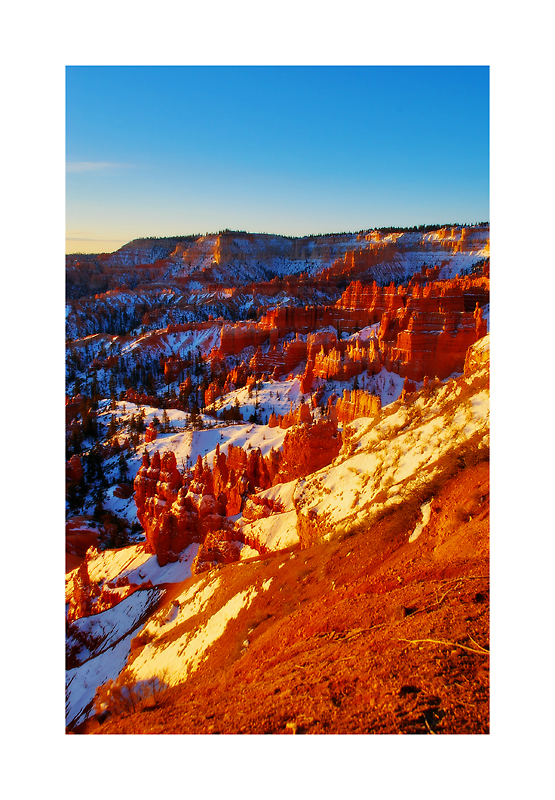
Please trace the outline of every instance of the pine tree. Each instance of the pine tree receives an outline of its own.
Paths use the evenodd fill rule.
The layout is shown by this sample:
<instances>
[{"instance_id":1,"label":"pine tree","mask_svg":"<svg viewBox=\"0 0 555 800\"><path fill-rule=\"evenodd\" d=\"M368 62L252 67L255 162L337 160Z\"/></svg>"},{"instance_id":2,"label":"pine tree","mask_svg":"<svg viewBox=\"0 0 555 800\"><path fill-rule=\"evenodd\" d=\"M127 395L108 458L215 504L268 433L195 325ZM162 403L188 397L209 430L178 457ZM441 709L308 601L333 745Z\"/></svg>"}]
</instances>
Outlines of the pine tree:
<instances>
[{"instance_id":1,"label":"pine tree","mask_svg":"<svg viewBox=\"0 0 555 800\"><path fill-rule=\"evenodd\" d=\"M111 416L110 422L107 429L107 438L111 438L117 434L118 427L116 418L113 413Z\"/></svg>"},{"instance_id":2,"label":"pine tree","mask_svg":"<svg viewBox=\"0 0 555 800\"><path fill-rule=\"evenodd\" d=\"M123 453L124 452L120 453L118 461L119 475L121 481L125 481L128 476L128 467L127 462Z\"/></svg>"}]
</instances>

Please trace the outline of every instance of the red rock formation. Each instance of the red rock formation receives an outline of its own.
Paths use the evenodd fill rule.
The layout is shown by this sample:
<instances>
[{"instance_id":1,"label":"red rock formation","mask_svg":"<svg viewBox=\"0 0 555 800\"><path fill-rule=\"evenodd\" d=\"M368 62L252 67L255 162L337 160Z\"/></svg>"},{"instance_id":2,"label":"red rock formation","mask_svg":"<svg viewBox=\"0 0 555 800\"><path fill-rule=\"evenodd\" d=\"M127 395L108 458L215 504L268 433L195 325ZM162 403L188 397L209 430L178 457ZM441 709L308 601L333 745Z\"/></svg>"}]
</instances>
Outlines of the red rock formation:
<instances>
[{"instance_id":1,"label":"red rock formation","mask_svg":"<svg viewBox=\"0 0 555 800\"><path fill-rule=\"evenodd\" d=\"M95 600L100 594L100 588L97 584L91 583L88 571L88 563L95 550L92 546L87 551L83 560L78 570L77 575L73 582L73 590L69 598L69 607L67 615L68 622L71 622L83 617L91 615L93 606Z\"/></svg>"},{"instance_id":2,"label":"red rock formation","mask_svg":"<svg viewBox=\"0 0 555 800\"><path fill-rule=\"evenodd\" d=\"M240 556L239 541L230 540L228 531L224 529L208 533L200 547L191 565L191 570L193 574L198 574L205 571L219 567L238 560Z\"/></svg>"},{"instance_id":3,"label":"red rock formation","mask_svg":"<svg viewBox=\"0 0 555 800\"><path fill-rule=\"evenodd\" d=\"M372 242L369 246L359 249L347 251L342 258L336 260L329 269L329 274L356 275L363 273L367 273L373 268L385 262L389 262L393 261L398 248L396 244L391 242Z\"/></svg>"},{"instance_id":4,"label":"red rock formation","mask_svg":"<svg viewBox=\"0 0 555 800\"><path fill-rule=\"evenodd\" d=\"M344 390L342 398L337 400L336 406L337 420L344 425L356 419L364 417L375 417L380 413L381 407L381 401L379 396L372 395L362 390Z\"/></svg>"},{"instance_id":5,"label":"red rock formation","mask_svg":"<svg viewBox=\"0 0 555 800\"><path fill-rule=\"evenodd\" d=\"M380 321L383 314L387 312L395 311L403 306L406 290L402 285L396 288L393 283L385 287L378 286L376 282L364 285L359 281L353 281L347 288L337 303L337 308L349 313L348 317L349 323L348 328L353 330L354 326L365 327Z\"/></svg>"},{"instance_id":6,"label":"red rock formation","mask_svg":"<svg viewBox=\"0 0 555 800\"><path fill-rule=\"evenodd\" d=\"M215 497L219 498L222 493L223 493L228 481L229 473L226 456L220 452L219 442L216 446L216 448L213 465L213 484Z\"/></svg>"},{"instance_id":7,"label":"red rock formation","mask_svg":"<svg viewBox=\"0 0 555 800\"><path fill-rule=\"evenodd\" d=\"M324 387L322 386L314 392L311 397L311 405L312 409L316 409L320 405L322 398L324 394Z\"/></svg>"},{"instance_id":8,"label":"red rock formation","mask_svg":"<svg viewBox=\"0 0 555 800\"><path fill-rule=\"evenodd\" d=\"M273 345L264 354L259 347L249 362L249 368L258 376L264 373L271 373L277 378L292 371L297 366L306 359L307 349L307 343L298 336L295 340L283 343L280 347Z\"/></svg>"},{"instance_id":9,"label":"red rock formation","mask_svg":"<svg viewBox=\"0 0 555 800\"><path fill-rule=\"evenodd\" d=\"M289 412L283 416L281 414L278 418L279 426L283 429L287 429L295 425L303 424L312 422L312 414L309 405L302 402L294 411L291 404L291 408Z\"/></svg>"},{"instance_id":10,"label":"red rock formation","mask_svg":"<svg viewBox=\"0 0 555 800\"><path fill-rule=\"evenodd\" d=\"M425 375L434 375L443 379L455 372L463 372L467 349L487 332L487 324L482 318L482 310L477 305L474 313L464 311L464 294L459 287L442 286L438 291L432 283L420 294L416 286L413 295L405 310L392 319L384 315L379 335L380 345L385 355L384 362L387 368L391 368L401 376L417 382L423 380Z\"/></svg>"},{"instance_id":11,"label":"red rock formation","mask_svg":"<svg viewBox=\"0 0 555 800\"><path fill-rule=\"evenodd\" d=\"M177 470L175 454L169 450L161 458L158 452L154 453L151 461L146 453L135 480L135 498L138 518L145 531L148 551L156 554L160 565L177 560L179 552L193 542L202 542L208 533L220 530L225 526L225 517L234 515L240 512L248 495L270 487L279 468L280 456L273 450L267 458L263 458L259 449L247 450L230 445L227 456L220 452L218 444L212 471L199 457L192 473L188 472L183 475Z\"/></svg>"},{"instance_id":12,"label":"red rock formation","mask_svg":"<svg viewBox=\"0 0 555 800\"><path fill-rule=\"evenodd\" d=\"M71 482L76 482L80 481L83 477L83 469L82 465L81 460L78 455L73 455L66 465L66 481Z\"/></svg>"},{"instance_id":13,"label":"red rock formation","mask_svg":"<svg viewBox=\"0 0 555 800\"><path fill-rule=\"evenodd\" d=\"M308 361L304 372L301 378L300 385L301 392L304 394L309 394L312 390L314 379L314 370L312 361Z\"/></svg>"},{"instance_id":14,"label":"red rock formation","mask_svg":"<svg viewBox=\"0 0 555 800\"><path fill-rule=\"evenodd\" d=\"M97 547L99 543L99 539L102 532L100 524L93 520L91 516L78 516L69 518L66 523L66 573L79 566L87 551L92 546Z\"/></svg>"},{"instance_id":15,"label":"red rock formation","mask_svg":"<svg viewBox=\"0 0 555 800\"><path fill-rule=\"evenodd\" d=\"M327 354L322 350L316 354L312 368L313 376L325 379L347 381L360 374L376 361L375 345L374 340L369 340L371 344L361 343L357 340L354 345L343 343L343 346L330 350ZM307 369L305 375L309 374Z\"/></svg>"},{"instance_id":16,"label":"red rock formation","mask_svg":"<svg viewBox=\"0 0 555 800\"><path fill-rule=\"evenodd\" d=\"M224 385L224 393L244 387L246 384L247 378L249 374L246 364L242 363L229 372Z\"/></svg>"},{"instance_id":17,"label":"red rock formation","mask_svg":"<svg viewBox=\"0 0 555 800\"><path fill-rule=\"evenodd\" d=\"M160 401L158 397L139 392L132 388L128 388L125 393L124 399L137 405L149 405L155 407L159 407Z\"/></svg>"},{"instance_id":18,"label":"red rock formation","mask_svg":"<svg viewBox=\"0 0 555 800\"><path fill-rule=\"evenodd\" d=\"M131 497L134 493L134 489L132 484L124 483L119 483L114 490L114 496L120 499L127 499Z\"/></svg>"},{"instance_id":19,"label":"red rock formation","mask_svg":"<svg viewBox=\"0 0 555 800\"><path fill-rule=\"evenodd\" d=\"M279 307L268 311L258 322L222 326L220 348L211 355L221 363L227 355L236 355L247 347L256 348L247 365L240 365L241 375L228 374L224 391L240 386L260 375L270 373L276 378L289 374L305 360L306 366L301 381L302 392L309 393L316 387L316 378L349 380L364 370L374 375L384 366L391 370L405 369L403 374L415 381L423 368L410 368L410 363L419 359L418 350L429 350L422 339L410 342L410 334L398 340L400 333L414 330L420 313L430 324L429 332L440 330L455 332L459 339L458 343L447 342L447 351L453 352L453 358L442 365L434 355L424 356L424 373L444 372L453 361L459 366L460 353L471 338L462 336L462 329L469 326L460 314L473 312L476 304L482 305L488 301L489 281L485 276L444 281L434 281L442 265L431 268L422 268L406 286L379 286L375 283L351 282L335 306ZM350 342L339 340L333 331L313 331L330 326L351 333L376 322L380 323L379 339L369 339ZM293 333L297 334L295 340L279 342ZM461 366L450 371L460 371ZM299 335L306 334L306 340Z\"/></svg>"},{"instance_id":20,"label":"red rock formation","mask_svg":"<svg viewBox=\"0 0 555 800\"><path fill-rule=\"evenodd\" d=\"M269 331L253 322L254 323L238 323L234 325L225 325L221 328L219 354L222 358L228 355L239 355L246 347L258 347L268 341L269 337Z\"/></svg>"},{"instance_id":21,"label":"red rock formation","mask_svg":"<svg viewBox=\"0 0 555 800\"><path fill-rule=\"evenodd\" d=\"M405 402L409 397L411 395L416 392L416 387L415 383L407 378L405 378L403 385L402 391L400 397L401 402Z\"/></svg>"},{"instance_id":22,"label":"red rock formation","mask_svg":"<svg viewBox=\"0 0 555 800\"><path fill-rule=\"evenodd\" d=\"M66 396L65 414L66 412L66 426L69 426L73 422L77 420L80 413L81 408L85 398L81 395L77 395L71 398Z\"/></svg>"},{"instance_id":23,"label":"red rock formation","mask_svg":"<svg viewBox=\"0 0 555 800\"><path fill-rule=\"evenodd\" d=\"M183 359L176 356L169 356L164 362L164 378L166 385L176 380L184 369L191 365L190 359Z\"/></svg>"},{"instance_id":24,"label":"red rock formation","mask_svg":"<svg viewBox=\"0 0 555 800\"><path fill-rule=\"evenodd\" d=\"M158 434L157 430L151 422L147 428L146 427L145 434L145 443L149 443L156 440Z\"/></svg>"},{"instance_id":25,"label":"red rock formation","mask_svg":"<svg viewBox=\"0 0 555 800\"><path fill-rule=\"evenodd\" d=\"M282 338L291 333L297 333L308 334L320 328L337 325L337 321L341 316L333 307L319 306L282 306L269 310L259 321L259 326L266 331L277 330L277 338Z\"/></svg>"},{"instance_id":26,"label":"red rock formation","mask_svg":"<svg viewBox=\"0 0 555 800\"><path fill-rule=\"evenodd\" d=\"M183 486L183 477L177 468L175 453L172 451L167 451L162 455L156 491L159 497L170 503L176 502L178 490Z\"/></svg>"},{"instance_id":27,"label":"red rock formation","mask_svg":"<svg viewBox=\"0 0 555 800\"><path fill-rule=\"evenodd\" d=\"M334 421L328 419L307 425L298 425L289 429L284 439L282 460L279 471L274 479L273 484L290 481L305 476L326 466L337 456L341 448L342 438Z\"/></svg>"},{"instance_id":28,"label":"red rock formation","mask_svg":"<svg viewBox=\"0 0 555 800\"><path fill-rule=\"evenodd\" d=\"M160 566L177 559L179 553L194 541L199 541L198 516L187 492L183 492L183 479L176 466L175 454L171 451L164 454L161 460L158 452L154 453L151 462L146 452L143 458L143 463L137 474L134 484L138 519L145 531L148 552L156 553Z\"/></svg>"},{"instance_id":29,"label":"red rock formation","mask_svg":"<svg viewBox=\"0 0 555 800\"><path fill-rule=\"evenodd\" d=\"M205 407L210 407L218 397L222 396L223 390L222 386L216 383L210 383L208 387L205 392Z\"/></svg>"}]
</instances>

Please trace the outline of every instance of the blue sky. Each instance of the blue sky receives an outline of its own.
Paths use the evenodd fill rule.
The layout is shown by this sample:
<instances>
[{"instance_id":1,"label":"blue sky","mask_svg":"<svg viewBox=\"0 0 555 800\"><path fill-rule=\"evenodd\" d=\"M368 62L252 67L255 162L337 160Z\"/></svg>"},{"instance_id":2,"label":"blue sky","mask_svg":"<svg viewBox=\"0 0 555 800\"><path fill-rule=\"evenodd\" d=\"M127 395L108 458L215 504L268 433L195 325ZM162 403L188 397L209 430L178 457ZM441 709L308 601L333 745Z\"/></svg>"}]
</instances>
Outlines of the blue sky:
<instances>
[{"instance_id":1,"label":"blue sky","mask_svg":"<svg viewBox=\"0 0 555 800\"><path fill-rule=\"evenodd\" d=\"M66 67L66 252L110 252L135 237L214 232L226 228L293 235L444 222L475 222L489 219L489 71L487 67Z\"/></svg>"}]
</instances>

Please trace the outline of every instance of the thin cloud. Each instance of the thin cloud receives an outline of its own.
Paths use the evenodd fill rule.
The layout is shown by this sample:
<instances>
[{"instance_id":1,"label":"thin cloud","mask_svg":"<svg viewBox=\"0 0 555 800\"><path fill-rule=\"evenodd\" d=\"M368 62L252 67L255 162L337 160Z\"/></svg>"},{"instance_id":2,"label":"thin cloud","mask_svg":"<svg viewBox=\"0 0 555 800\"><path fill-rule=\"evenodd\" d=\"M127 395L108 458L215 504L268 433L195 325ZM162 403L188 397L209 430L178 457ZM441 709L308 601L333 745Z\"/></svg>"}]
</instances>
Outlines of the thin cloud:
<instances>
[{"instance_id":1,"label":"thin cloud","mask_svg":"<svg viewBox=\"0 0 555 800\"><path fill-rule=\"evenodd\" d=\"M112 162L66 162L66 172L77 173L103 170L116 168L116 169L129 167L133 165Z\"/></svg>"}]
</instances>

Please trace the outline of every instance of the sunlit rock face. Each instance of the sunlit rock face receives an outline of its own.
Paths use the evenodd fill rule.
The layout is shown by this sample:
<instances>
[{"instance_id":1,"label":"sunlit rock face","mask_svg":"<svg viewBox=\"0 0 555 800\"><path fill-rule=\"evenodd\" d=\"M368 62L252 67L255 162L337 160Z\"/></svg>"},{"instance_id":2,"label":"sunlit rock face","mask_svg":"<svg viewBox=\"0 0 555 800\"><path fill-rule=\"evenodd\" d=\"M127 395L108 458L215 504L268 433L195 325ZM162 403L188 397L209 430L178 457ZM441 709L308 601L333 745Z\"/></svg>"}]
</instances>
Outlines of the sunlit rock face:
<instances>
[{"instance_id":1,"label":"sunlit rock face","mask_svg":"<svg viewBox=\"0 0 555 800\"><path fill-rule=\"evenodd\" d=\"M372 395L362 390L344 390L342 398L338 399L336 405L336 411L338 422L344 425L356 419L363 417L373 417L379 414L381 407L381 401L379 396Z\"/></svg>"},{"instance_id":2,"label":"sunlit rock face","mask_svg":"<svg viewBox=\"0 0 555 800\"><path fill-rule=\"evenodd\" d=\"M467 310L468 303L464 286L458 281L447 281L428 284L424 289L415 285L404 309L383 315L378 335L384 366L413 381L421 381L427 376L447 377L453 373L463 371L467 349L487 333L487 324L477 303L472 311ZM473 299L479 292L480 287L469 287L473 290ZM488 299L485 292L482 299Z\"/></svg>"},{"instance_id":3,"label":"sunlit rock face","mask_svg":"<svg viewBox=\"0 0 555 800\"><path fill-rule=\"evenodd\" d=\"M324 419L312 424L297 425L288 430L284 440L282 461L279 472L274 479L274 483L286 482L303 477L331 463L340 452L342 441L341 434L333 420Z\"/></svg>"},{"instance_id":4,"label":"sunlit rock face","mask_svg":"<svg viewBox=\"0 0 555 800\"><path fill-rule=\"evenodd\" d=\"M474 372L488 365L490 354L490 339L489 334L469 348L466 354L464 368L464 374L468 377Z\"/></svg>"}]
</instances>

